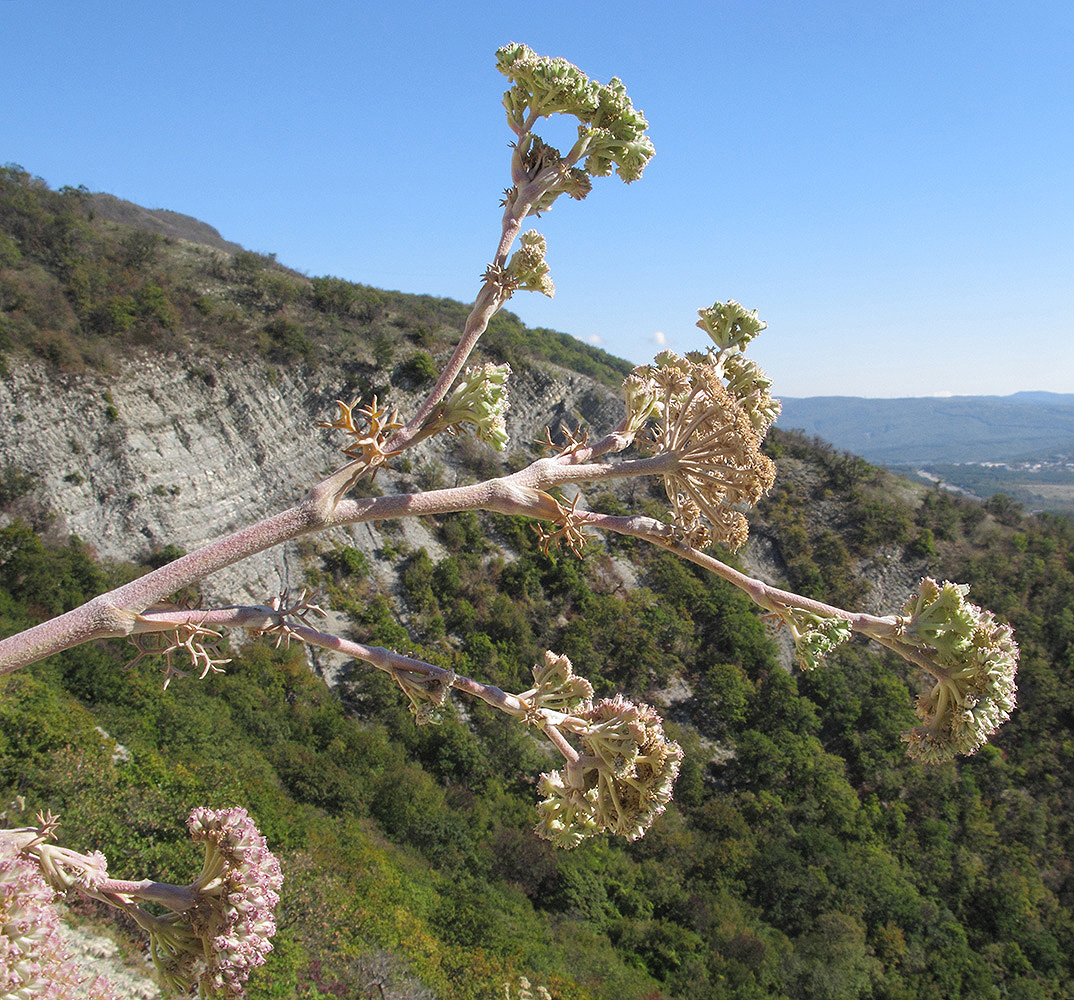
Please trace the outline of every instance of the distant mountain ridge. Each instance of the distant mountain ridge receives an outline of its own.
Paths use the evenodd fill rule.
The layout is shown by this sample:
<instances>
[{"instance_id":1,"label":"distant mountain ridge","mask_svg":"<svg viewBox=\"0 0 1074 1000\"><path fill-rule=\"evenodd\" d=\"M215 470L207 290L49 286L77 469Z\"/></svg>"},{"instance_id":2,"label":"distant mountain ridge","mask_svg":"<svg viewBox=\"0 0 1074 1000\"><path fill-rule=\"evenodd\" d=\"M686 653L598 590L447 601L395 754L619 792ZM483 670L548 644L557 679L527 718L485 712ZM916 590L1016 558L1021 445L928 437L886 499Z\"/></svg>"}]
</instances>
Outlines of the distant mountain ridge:
<instances>
[{"instance_id":1,"label":"distant mountain ridge","mask_svg":"<svg viewBox=\"0 0 1074 1000\"><path fill-rule=\"evenodd\" d=\"M1074 394L1025 391L1006 396L911 397L886 399L836 396L783 399L783 411L777 424L784 429L796 429L822 438L875 464L904 465L936 463L1020 461L1055 454L1074 455Z\"/></svg>"}]
</instances>

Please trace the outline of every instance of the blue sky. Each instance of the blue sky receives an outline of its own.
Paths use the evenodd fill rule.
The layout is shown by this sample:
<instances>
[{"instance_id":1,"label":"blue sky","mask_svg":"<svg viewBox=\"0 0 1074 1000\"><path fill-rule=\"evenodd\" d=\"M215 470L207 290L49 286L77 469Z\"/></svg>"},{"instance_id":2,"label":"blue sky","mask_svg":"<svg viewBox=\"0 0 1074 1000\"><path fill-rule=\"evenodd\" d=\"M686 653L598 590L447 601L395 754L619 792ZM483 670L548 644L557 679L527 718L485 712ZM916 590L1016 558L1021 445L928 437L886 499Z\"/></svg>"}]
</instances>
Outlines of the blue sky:
<instances>
[{"instance_id":1,"label":"blue sky","mask_svg":"<svg viewBox=\"0 0 1074 1000\"><path fill-rule=\"evenodd\" d=\"M727 2L471 4L186 0L182 3L0 0L0 161L18 163L53 186L78 185L203 218L233 240L307 273L470 300L498 239L500 193L508 182L508 134L500 102L505 80L494 70L493 52L507 41L523 41L543 54L564 56L602 82L617 74L649 120L657 155L636 184L600 179L586 203L562 202L534 224L546 235L557 298L519 294L509 306L528 323L563 330L640 363L665 344L679 352L704 345L695 309L735 297L770 323L753 350L783 396L997 394L1032 389L1074 393L1074 4L1062 2ZM546 138L567 134L557 121Z\"/></svg>"}]
</instances>

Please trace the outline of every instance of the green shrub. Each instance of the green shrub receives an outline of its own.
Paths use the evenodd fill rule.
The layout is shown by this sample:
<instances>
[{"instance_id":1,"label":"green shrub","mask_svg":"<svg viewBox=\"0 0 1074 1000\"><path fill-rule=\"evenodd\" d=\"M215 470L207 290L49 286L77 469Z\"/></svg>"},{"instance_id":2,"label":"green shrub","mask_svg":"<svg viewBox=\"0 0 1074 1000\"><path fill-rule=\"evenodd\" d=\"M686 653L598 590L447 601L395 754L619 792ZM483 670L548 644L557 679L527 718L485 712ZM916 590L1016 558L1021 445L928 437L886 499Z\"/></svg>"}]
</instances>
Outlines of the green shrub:
<instances>
[{"instance_id":1,"label":"green shrub","mask_svg":"<svg viewBox=\"0 0 1074 1000\"><path fill-rule=\"evenodd\" d=\"M35 473L26 471L13 464L9 463L0 467L0 507L6 507L25 496L38 486L39 478Z\"/></svg>"}]
</instances>

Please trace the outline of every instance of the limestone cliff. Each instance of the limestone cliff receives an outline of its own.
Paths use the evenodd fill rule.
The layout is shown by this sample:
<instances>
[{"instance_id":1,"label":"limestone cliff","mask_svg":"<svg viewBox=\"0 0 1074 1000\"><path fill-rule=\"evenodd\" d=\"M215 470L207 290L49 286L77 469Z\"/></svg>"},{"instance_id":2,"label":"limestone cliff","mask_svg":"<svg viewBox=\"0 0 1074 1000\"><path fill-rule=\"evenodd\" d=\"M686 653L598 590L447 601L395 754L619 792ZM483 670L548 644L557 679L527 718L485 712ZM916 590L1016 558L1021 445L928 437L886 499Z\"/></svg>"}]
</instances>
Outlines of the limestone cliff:
<instances>
[{"instance_id":1,"label":"limestone cliff","mask_svg":"<svg viewBox=\"0 0 1074 1000\"><path fill-rule=\"evenodd\" d=\"M64 374L24 363L0 381L0 463L34 475L37 484L21 505L52 517L56 534L76 534L107 560L134 560L172 544L186 550L292 505L326 473L341 463L341 434L314 426L336 415L335 399L341 392L331 369L275 368L254 359L225 359L211 368L195 367L180 357L136 357L111 373ZM512 382L509 427L513 447L524 449L548 426L590 424L599 431L610 429L621 417L621 405L611 391L581 375L548 365L519 374ZM261 603L282 589L302 586L303 570L294 544L260 554L215 574L204 582L204 592L215 600ZM335 532L332 540L352 545L374 556L382 540L373 524ZM445 463L451 438L421 444L411 458L411 467L427 462ZM415 488L407 474L384 471L376 485L386 494ZM432 536L419 522L403 525L410 543L437 550ZM405 414L418 395L400 390L390 400Z\"/></svg>"}]
</instances>

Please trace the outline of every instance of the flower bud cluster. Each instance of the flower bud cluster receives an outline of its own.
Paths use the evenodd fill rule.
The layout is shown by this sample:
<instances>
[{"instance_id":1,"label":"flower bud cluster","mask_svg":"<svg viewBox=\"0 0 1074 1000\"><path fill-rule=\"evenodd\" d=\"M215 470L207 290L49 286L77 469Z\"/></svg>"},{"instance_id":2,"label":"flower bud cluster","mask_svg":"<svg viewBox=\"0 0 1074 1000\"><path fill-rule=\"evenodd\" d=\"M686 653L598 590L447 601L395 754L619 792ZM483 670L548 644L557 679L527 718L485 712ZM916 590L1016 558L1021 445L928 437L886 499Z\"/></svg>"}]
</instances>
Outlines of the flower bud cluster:
<instances>
[{"instance_id":1,"label":"flower bud cluster","mask_svg":"<svg viewBox=\"0 0 1074 1000\"><path fill-rule=\"evenodd\" d=\"M587 838L599 834L604 829L598 821L598 788L570 783L563 770L541 773L538 783L538 792L543 797L537 806L539 818L535 831L537 835L552 842L555 846L566 849L574 848Z\"/></svg>"},{"instance_id":2,"label":"flower bud cluster","mask_svg":"<svg viewBox=\"0 0 1074 1000\"><path fill-rule=\"evenodd\" d=\"M550 298L554 297L555 290L545 258L546 250L546 242L544 237L531 229L520 236L520 249L513 255L507 268L507 274L514 287L540 292Z\"/></svg>"},{"instance_id":3,"label":"flower bud cluster","mask_svg":"<svg viewBox=\"0 0 1074 1000\"><path fill-rule=\"evenodd\" d=\"M36 863L21 853L15 842L0 837L0 996L16 1000L115 1000L114 988L102 977L92 978L77 968L65 951L59 933L60 915L53 901L55 893L46 883Z\"/></svg>"},{"instance_id":4,"label":"flower bud cluster","mask_svg":"<svg viewBox=\"0 0 1074 1000\"><path fill-rule=\"evenodd\" d=\"M651 707L616 696L589 706L571 716L585 753L562 770L541 775L539 789L545 797L538 805L540 819L535 832L559 846L574 847L586 837L606 830L633 840L642 836L668 804L683 755L680 746L666 738L660 718Z\"/></svg>"},{"instance_id":5,"label":"flower bud cluster","mask_svg":"<svg viewBox=\"0 0 1074 1000\"><path fill-rule=\"evenodd\" d=\"M699 309L698 313L700 318L696 325L707 332L720 351L732 349L743 351L750 341L766 328L767 324L759 319L756 310L748 311L735 300L729 300L725 303L717 302L711 307Z\"/></svg>"},{"instance_id":6,"label":"flower bud cluster","mask_svg":"<svg viewBox=\"0 0 1074 1000\"><path fill-rule=\"evenodd\" d=\"M723 372L728 391L735 397L756 431L763 437L781 412L781 402L771 396L771 381L756 362L733 353L723 360Z\"/></svg>"},{"instance_id":7,"label":"flower bud cluster","mask_svg":"<svg viewBox=\"0 0 1074 1000\"><path fill-rule=\"evenodd\" d=\"M519 43L509 43L496 51L497 69L510 79L513 86L504 94L504 104L512 121L520 127L524 126L527 110L545 117L556 112L571 114L581 118L591 114L597 102L598 85L587 77L579 68L563 58L541 57L526 45Z\"/></svg>"},{"instance_id":8,"label":"flower bud cluster","mask_svg":"<svg viewBox=\"0 0 1074 1000\"><path fill-rule=\"evenodd\" d=\"M579 127L579 140L571 154L584 147L586 155L584 169L592 176L608 176L614 170L626 184L638 179L655 152L652 142L645 133L649 125L641 112L634 108L622 82L614 77L606 86L599 87L597 105L588 122L583 117L583 125Z\"/></svg>"},{"instance_id":9,"label":"flower bud cluster","mask_svg":"<svg viewBox=\"0 0 1074 1000\"><path fill-rule=\"evenodd\" d=\"M643 429L650 419L659 416L662 411L656 381L647 375L648 367L643 367L628 375L622 384L626 399L627 415L621 426L622 433L633 437Z\"/></svg>"},{"instance_id":10,"label":"flower bud cluster","mask_svg":"<svg viewBox=\"0 0 1074 1000\"><path fill-rule=\"evenodd\" d=\"M782 622L788 626L794 639L796 655L803 670L811 670L816 668L822 660L838 646L850 638L853 630L850 622L843 618L822 616L798 609L787 609L778 613Z\"/></svg>"},{"instance_id":11,"label":"flower bud cluster","mask_svg":"<svg viewBox=\"0 0 1074 1000\"><path fill-rule=\"evenodd\" d=\"M462 423L473 424L477 437L499 451L504 451L509 443L505 419L508 406L508 379L511 373L510 365L488 363L466 368L461 379L437 412L435 422L454 434Z\"/></svg>"},{"instance_id":12,"label":"flower bud cluster","mask_svg":"<svg viewBox=\"0 0 1074 1000\"><path fill-rule=\"evenodd\" d=\"M736 549L745 541L749 531L745 518L735 505L754 505L773 486L776 467L761 451L762 440L771 422L767 416L777 406L767 394L767 382L758 368L742 364L734 369L733 392L725 383L724 364L717 355L695 353L683 358L668 350L656 357L654 365L639 367L625 382L628 410L625 427L639 426L650 414L658 420L649 444L656 453L676 456L676 469L663 477L675 522L685 533L690 544L700 547L714 539Z\"/></svg>"},{"instance_id":13,"label":"flower bud cluster","mask_svg":"<svg viewBox=\"0 0 1074 1000\"><path fill-rule=\"evenodd\" d=\"M535 682L534 688L517 696L535 708L567 713L589 706L593 693L592 685L586 678L574 674L572 662L568 658L546 650L543 663L534 665L532 672Z\"/></svg>"},{"instance_id":14,"label":"flower bud cluster","mask_svg":"<svg viewBox=\"0 0 1074 1000\"><path fill-rule=\"evenodd\" d=\"M654 152L652 143L645 134L648 124L641 112L634 108L621 81L615 77L605 86L591 80L578 68L564 59L539 56L525 45L512 43L497 50L497 67L512 83L503 100L511 126L520 136L528 134L533 118L560 113L573 115L579 119L578 140L563 162L570 167L584 159L584 171L590 176L607 176L614 168L621 179L628 183L639 178ZM572 197L584 197L584 193L574 193Z\"/></svg>"},{"instance_id":15,"label":"flower bud cluster","mask_svg":"<svg viewBox=\"0 0 1074 1000\"><path fill-rule=\"evenodd\" d=\"M917 594L908 601L898 619L899 639L928 660L936 682L919 696L915 712L922 723L903 735L910 755L928 762L944 762L959 754L973 754L1008 719L1015 706L1018 648L1009 625L998 622L993 614L967 601L968 586L923 578Z\"/></svg>"},{"instance_id":16,"label":"flower bud cluster","mask_svg":"<svg viewBox=\"0 0 1074 1000\"><path fill-rule=\"evenodd\" d=\"M242 997L244 985L251 971L265 962L276 928L274 913L282 883L280 865L246 811L240 807L216 810L201 807L194 810L187 821L193 841L205 844L205 857L202 872L192 887L197 897L193 910L188 913L192 930L201 942L205 967L198 978L203 987L224 991L226 998Z\"/></svg>"}]
</instances>

